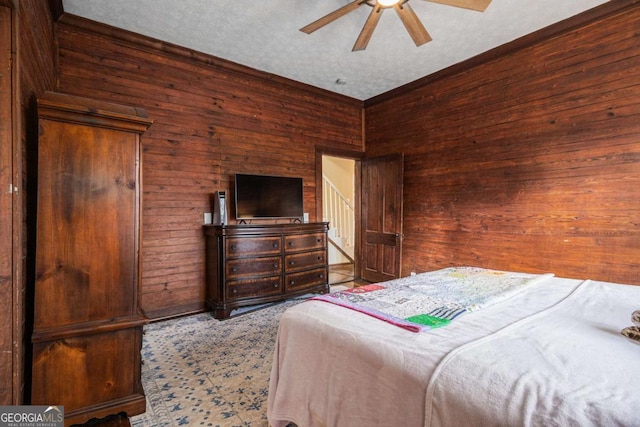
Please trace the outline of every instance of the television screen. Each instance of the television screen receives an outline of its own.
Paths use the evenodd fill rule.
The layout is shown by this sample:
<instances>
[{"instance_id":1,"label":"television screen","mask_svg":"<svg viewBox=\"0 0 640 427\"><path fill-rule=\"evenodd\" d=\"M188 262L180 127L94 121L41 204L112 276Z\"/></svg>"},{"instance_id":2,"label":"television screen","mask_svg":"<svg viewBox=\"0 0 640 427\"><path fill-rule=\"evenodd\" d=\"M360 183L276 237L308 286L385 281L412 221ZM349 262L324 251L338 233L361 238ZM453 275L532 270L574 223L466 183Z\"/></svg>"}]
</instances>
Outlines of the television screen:
<instances>
[{"instance_id":1,"label":"television screen","mask_svg":"<svg viewBox=\"0 0 640 427\"><path fill-rule=\"evenodd\" d=\"M303 178L282 177L244 174L235 174L235 196L236 220L247 219L303 218Z\"/></svg>"}]
</instances>

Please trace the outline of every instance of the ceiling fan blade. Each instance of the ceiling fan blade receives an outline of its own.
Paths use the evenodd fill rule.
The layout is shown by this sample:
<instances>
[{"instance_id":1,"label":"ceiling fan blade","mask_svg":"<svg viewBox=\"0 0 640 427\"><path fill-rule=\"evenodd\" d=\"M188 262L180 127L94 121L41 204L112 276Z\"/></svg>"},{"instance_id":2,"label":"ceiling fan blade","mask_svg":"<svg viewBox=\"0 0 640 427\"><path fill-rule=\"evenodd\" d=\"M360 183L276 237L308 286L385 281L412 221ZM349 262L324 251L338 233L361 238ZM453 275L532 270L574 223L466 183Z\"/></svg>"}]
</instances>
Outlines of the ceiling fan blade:
<instances>
[{"instance_id":1,"label":"ceiling fan blade","mask_svg":"<svg viewBox=\"0 0 640 427\"><path fill-rule=\"evenodd\" d=\"M359 51L365 49L377 25L381 15L383 8L379 6L377 1L368 17L368 18L353 47L352 51Z\"/></svg>"},{"instance_id":2,"label":"ceiling fan blade","mask_svg":"<svg viewBox=\"0 0 640 427\"><path fill-rule=\"evenodd\" d=\"M428 1L441 4L463 8L484 12L487 8L491 2L491 0L428 0Z\"/></svg>"},{"instance_id":3,"label":"ceiling fan blade","mask_svg":"<svg viewBox=\"0 0 640 427\"><path fill-rule=\"evenodd\" d=\"M411 37L416 45L419 46L433 40L415 13L408 3L401 4L397 3L394 8Z\"/></svg>"},{"instance_id":4,"label":"ceiling fan blade","mask_svg":"<svg viewBox=\"0 0 640 427\"><path fill-rule=\"evenodd\" d=\"M363 0L356 0L336 10L304 27L299 30L301 31L310 34L320 28L334 21L348 13L354 10L366 2Z\"/></svg>"}]
</instances>

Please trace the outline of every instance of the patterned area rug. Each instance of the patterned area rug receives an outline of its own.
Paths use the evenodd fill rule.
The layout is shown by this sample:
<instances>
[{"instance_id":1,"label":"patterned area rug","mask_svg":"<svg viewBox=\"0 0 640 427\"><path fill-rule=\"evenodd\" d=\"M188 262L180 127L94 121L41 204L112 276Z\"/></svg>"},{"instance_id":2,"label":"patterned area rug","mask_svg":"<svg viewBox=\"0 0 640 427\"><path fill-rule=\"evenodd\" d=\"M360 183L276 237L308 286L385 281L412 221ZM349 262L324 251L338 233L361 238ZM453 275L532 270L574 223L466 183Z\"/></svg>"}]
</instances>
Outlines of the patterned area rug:
<instances>
[{"instance_id":1,"label":"patterned area rug","mask_svg":"<svg viewBox=\"0 0 640 427\"><path fill-rule=\"evenodd\" d=\"M242 314L223 321L215 320L209 312L148 325L145 328L142 353L142 380L147 400L147 413L130 418L133 427L179 426L184 425L213 426L267 426L266 407L269 379L279 319L283 311L304 299L294 299Z\"/></svg>"}]
</instances>

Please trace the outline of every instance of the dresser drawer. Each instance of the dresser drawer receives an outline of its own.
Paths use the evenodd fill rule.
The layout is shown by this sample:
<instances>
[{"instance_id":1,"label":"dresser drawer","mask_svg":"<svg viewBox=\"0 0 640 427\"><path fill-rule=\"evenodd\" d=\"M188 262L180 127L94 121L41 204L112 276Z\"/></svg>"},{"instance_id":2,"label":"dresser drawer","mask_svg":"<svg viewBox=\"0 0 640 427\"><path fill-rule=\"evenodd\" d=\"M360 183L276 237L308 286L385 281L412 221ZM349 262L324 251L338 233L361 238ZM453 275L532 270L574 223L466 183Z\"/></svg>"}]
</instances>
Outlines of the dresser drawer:
<instances>
[{"instance_id":1,"label":"dresser drawer","mask_svg":"<svg viewBox=\"0 0 640 427\"><path fill-rule=\"evenodd\" d=\"M323 250L308 252L289 254L285 256L285 271L288 272L298 271L304 269L324 266L326 262L326 252L323 248Z\"/></svg>"},{"instance_id":2,"label":"dresser drawer","mask_svg":"<svg viewBox=\"0 0 640 427\"><path fill-rule=\"evenodd\" d=\"M273 276L255 279L249 279L234 281L229 281L227 284L227 299L231 300L244 298L261 297L271 295L277 295L282 293L282 289L281 276Z\"/></svg>"},{"instance_id":3,"label":"dresser drawer","mask_svg":"<svg viewBox=\"0 0 640 427\"><path fill-rule=\"evenodd\" d=\"M296 251L325 248L326 246L326 234L322 233L312 233L308 234L290 235L285 236L285 249L287 252Z\"/></svg>"},{"instance_id":4,"label":"dresser drawer","mask_svg":"<svg viewBox=\"0 0 640 427\"><path fill-rule=\"evenodd\" d=\"M297 289L301 289L318 285L326 284L328 279L327 267L322 267L311 270L295 273L287 274L285 280L285 290L289 291Z\"/></svg>"},{"instance_id":5,"label":"dresser drawer","mask_svg":"<svg viewBox=\"0 0 640 427\"><path fill-rule=\"evenodd\" d=\"M281 236L270 236L268 237L252 237L232 238L226 239L226 256L229 258L240 256L246 257L251 256L274 255L279 255L281 252Z\"/></svg>"},{"instance_id":6,"label":"dresser drawer","mask_svg":"<svg viewBox=\"0 0 640 427\"><path fill-rule=\"evenodd\" d=\"M232 280L245 277L256 276L276 275L282 273L282 257L265 257L261 258L240 258L226 261L226 276L227 280Z\"/></svg>"}]
</instances>

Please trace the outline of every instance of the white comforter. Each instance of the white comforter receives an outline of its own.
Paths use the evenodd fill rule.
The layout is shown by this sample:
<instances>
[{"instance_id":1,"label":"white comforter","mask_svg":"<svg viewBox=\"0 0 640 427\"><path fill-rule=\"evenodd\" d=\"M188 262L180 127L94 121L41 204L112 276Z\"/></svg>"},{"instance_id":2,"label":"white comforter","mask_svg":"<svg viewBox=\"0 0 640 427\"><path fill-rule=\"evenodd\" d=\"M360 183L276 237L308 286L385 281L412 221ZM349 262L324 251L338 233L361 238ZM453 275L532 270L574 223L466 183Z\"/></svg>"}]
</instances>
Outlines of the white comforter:
<instances>
[{"instance_id":1,"label":"white comforter","mask_svg":"<svg viewBox=\"0 0 640 427\"><path fill-rule=\"evenodd\" d=\"M544 354L555 347L539 343L525 324L536 325L543 335L550 333L554 339L560 331L556 323L526 320L520 326L506 327L531 316L544 318L543 312L568 296L582 281L553 278L501 304L461 317L447 327L418 334L410 332L360 313L320 301L304 302L289 309L282 315L274 359L268 399L268 416L271 427L283 427L292 421L300 427L337 426L512 425L542 425L555 418L559 407L563 412L562 425L578 425L584 418L569 423L572 411L557 399L587 397L579 390L595 391L594 384L601 384L598 394L600 418L612 408L616 413L628 403L640 415L640 391L634 396L629 390L623 395L608 382L611 368L640 371L640 346L621 336L619 330L630 324L630 314L640 303L640 287L623 286L592 282L584 288L614 296L606 314L596 320L579 320L573 329L587 328L591 331L578 341L571 357L578 357L585 374L576 384L576 366L568 362L569 356ZM517 361L558 360L549 373L543 365L532 370L526 364L513 366L519 370L511 373L512 365L504 365L499 379L489 372L469 370L467 363L496 367L511 359ZM601 357L591 357L593 347L608 346L613 342L616 350L625 353L603 363ZM509 356L510 343L519 328L534 341ZM560 347L572 347L574 333L568 333ZM532 418L544 408L550 409L547 419ZM519 399L507 404L498 400L513 395ZM561 312L560 306L569 305L570 298L547 313ZM483 355L473 363L465 360L477 352ZM497 332L496 339L485 343L483 338ZM598 308L601 295L590 299ZM619 366L620 362L630 364L630 359L636 361L634 366ZM571 376L563 372L565 364L572 371ZM632 416L626 411L622 419L629 421ZM467 405L467 394L472 396L473 404ZM549 332L544 331L543 324L551 324ZM570 394L572 382L579 388ZM491 347L494 341L501 345L499 349ZM533 380L543 382L538 386L534 385ZM475 380L484 376L488 381ZM505 392L495 390L507 387ZM478 406L483 410L470 409Z\"/></svg>"},{"instance_id":2,"label":"white comforter","mask_svg":"<svg viewBox=\"0 0 640 427\"><path fill-rule=\"evenodd\" d=\"M493 334L452 351L438 366L431 378L426 401L426 425L437 426L485 425L526 426L640 426L640 346L623 338L619 331L630 322L630 314L640 303L640 288L596 282L585 282L567 298L550 309L529 317Z\"/></svg>"}]
</instances>

